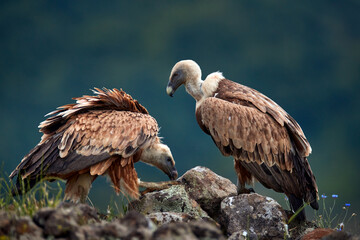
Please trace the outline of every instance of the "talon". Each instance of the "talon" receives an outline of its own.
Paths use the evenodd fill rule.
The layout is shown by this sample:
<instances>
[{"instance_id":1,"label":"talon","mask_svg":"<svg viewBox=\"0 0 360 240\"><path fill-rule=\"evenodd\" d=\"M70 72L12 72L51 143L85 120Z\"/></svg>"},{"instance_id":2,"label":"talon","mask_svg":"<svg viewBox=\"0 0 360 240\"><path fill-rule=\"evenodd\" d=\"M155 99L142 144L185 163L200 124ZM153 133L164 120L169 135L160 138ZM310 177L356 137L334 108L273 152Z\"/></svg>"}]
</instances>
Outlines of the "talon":
<instances>
[{"instance_id":1,"label":"talon","mask_svg":"<svg viewBox=\"0 0 360 240\"><path fill-rule=\"evenodd\" d=\"M246 189L248 188L242 188L238 190L238 195L241 194L246 194L255 193L254 189L252 188Z\"/></svg>"},{"instance_id":2,"label":"talon","mask_svg":"<svg viewBox=\"0 0 360 240\"><path fill-rule=\"evenodd\" d=\"M157 182L144 182L140 181L139 185L140 187L144 187L147 188L139 193L142 195L143 195L150 192L164 190L162 189L166 189L172 186L173 185L177 185L181 184L181 182L175 181Z\"/></svg>"}]
</instances>

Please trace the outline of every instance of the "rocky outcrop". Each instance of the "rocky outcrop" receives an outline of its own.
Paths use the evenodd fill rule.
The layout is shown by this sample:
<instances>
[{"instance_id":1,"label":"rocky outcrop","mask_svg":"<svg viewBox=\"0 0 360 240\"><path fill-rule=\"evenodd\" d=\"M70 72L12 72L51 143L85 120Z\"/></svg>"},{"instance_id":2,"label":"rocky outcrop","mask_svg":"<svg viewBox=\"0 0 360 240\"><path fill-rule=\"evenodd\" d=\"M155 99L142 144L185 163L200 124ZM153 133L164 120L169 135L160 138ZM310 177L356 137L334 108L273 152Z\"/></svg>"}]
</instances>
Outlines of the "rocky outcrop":
<instances>
[{"instance_id":1,"label":"rocky outcrop","mask_svg":"<svg viewBox=\"0 0 360 240\"><path fill-rule=\"evenodd\" d=\"M34 215L33 219L36 224L42 228L45 236L64 237L69 236L71 232L73 232L77 230L79 226L100 221L97 215L97 211L93 208L87 205L83 204L76 205L68 203L61 203L56 209L50 208L44 208L39 211Z\"/></svg>"},{"instance_id":2,"label":"rocky outcrop","mask_svg":"<svg viewBox=\"0 0 360 240\"><path fill-rule=\"evenodd\" d=\"M218 240L226 239L220 229L213 224L205 221L201 221L197 220L199 221L194 221L187 223L182 222L174 223L167 224L159 227L154 233L152 239L177 239L192 240L203 239L210 240L215 239L213 240L220 239Z\"/></svg>"},{"instance_id":3,"label":"rocky outcrop","mask_svg":"<svg viewBox=\"0 0 360 240\"><path fill-rule=\"evenodd\" d=\"M170 212L183 214L184 213L194 219L209 219L208 215L200 206L194 199L190 198L183 185L175 185L171 187L157 192L148 193L143 196L138 200L131 202L128 206L129 209L137 211L146 215L152 213Z\"/></svg>"},{"instance_id":4,"label":"rocky outcrop","mask_svg":"<svg viewBox=\"0 0 360 240\"><path fill-rule=\"evenodd\" d=\"M201 208L207 212L209 216L217 220L219 218L220 208L220 204L222 200L230 195L236 195L237 192L236 187L231 181L218 175L207 168L198 166L188 171L182 176L178 180L184 185L186 190L190 197L200 204Z\"/></svg>"},{"instance_id":5,"label":"rocky outcrop","mask_svg":"<svg viewBox=\"0 0 360 240\"><path fill-rule=\"evenodd\" d=\"M82 226L77 230L79 231L74 231L71 236L71 239L81 240L92 239L151 239L152 235L156 228L155 224L148 218L141 214L133 211L126 214L124 218L118 219L112 222L101 221L100 223L91 224Z\"/></svg>"},{"instance_id":6,"label":"rocky outcrop","mask_svg":"<svg viewBox=\"0 0 360 240\"><path fill-rule=\"evenodd\" d=\"M224 229L229 236L239 231L241 236L245 235L251 239L284 239L284 237L287 233L287 223L286 225L287 218L285 213L279 204L271 198L262 196L258 194L255 193L251 194L242 194L225 198L221 203L221 219L220 223L224 228Z\"/></svg>"},{"instance_id":7,"label":"rocky outcrop","mask_svg":"<svg viewBox=\"0 0 360 240\"><path fill-rule=\"evenodd\" d=\"M1 211L0 214L0 239L7 239L1 237L6 236L9 238L18 239L20 238L25 240L29 239L37 239L42 238L42 229L35 224L29 216L21 216L21 217L5 212Z\"/></svg>"},{"instance_id":8,"label":"rocky outcrop","mask_svg":"<svg viewBox=\"0 0 360 240\"><path fill-rule=\"evenodd\" d=\"M147 217L153 221L156 225L163 225L168 223L177 222L188 222L196 220L196 218L186 213L166 212L157 212L148 214L147 213Z\"/></svg>"},{"instance_id":9,"label":"rocky outcrop","mask_svg":"<svg viewBox=\"0 0 360 240\"><path fill-rule=\"evenodd\" d=\"M360 239L343 232L322 232L309 222L300 224L294 221L287 226L287 216L279 204L271 198L262 196L258 194L246 194L236 195L236 186L228 180L203 167L197 167L188 171L178 179L180 185L175 185L163 190L147 193L128 205L129 212L123 218L115 218L112 222L105 221L103 216L99 217L97 210L85 204L78 204L62 203L56 208L44 208L38 211L32 218L28 216L17 216L8 212L0 212L0 239L72 239L76 240L99 239L224 239L238 240L244 239L282 239L290 237L289 239L300 239L307 236L311 239L315 236L327 239Z\"/></svg>"}]
</instances>

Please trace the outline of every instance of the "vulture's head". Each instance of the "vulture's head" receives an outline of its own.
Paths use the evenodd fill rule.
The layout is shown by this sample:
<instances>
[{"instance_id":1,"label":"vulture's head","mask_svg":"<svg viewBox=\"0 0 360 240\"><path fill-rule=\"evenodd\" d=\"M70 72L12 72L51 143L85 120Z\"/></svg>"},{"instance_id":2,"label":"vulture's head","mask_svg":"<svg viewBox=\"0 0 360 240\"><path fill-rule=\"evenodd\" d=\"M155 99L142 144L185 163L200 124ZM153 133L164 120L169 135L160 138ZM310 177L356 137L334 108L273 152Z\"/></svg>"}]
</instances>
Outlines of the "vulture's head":
<instances>
[{"instance_id":1,"label":"vulture's head","mask_svg":"<svg viewBox=\"0 0 360 240\"><path fill-rule=\"evenodd\" d=\"M167 93L169 96L173 96L174 92L178 89L177 88L183 84L187 85L188 84L194 83L201 80L201 70L199 66L195 61L191 60L183 60L178 62L177 62L172 69L169 79L169 81L166 89Z\"/></svg>"},{"instance_id":2,"label":"vulture's head","mask_svg":"<svg viewBox=\"0 0 360 240\"><path fill-rule=\"evenodd\" d=\"M141 156L140 161L156 167L163 171L168 176L170 180L176 180L178 176L178 174L172 154L169 147L167 145L160 143L156 143L145 149L144 150Z\"/></svg>"}]
</instances>

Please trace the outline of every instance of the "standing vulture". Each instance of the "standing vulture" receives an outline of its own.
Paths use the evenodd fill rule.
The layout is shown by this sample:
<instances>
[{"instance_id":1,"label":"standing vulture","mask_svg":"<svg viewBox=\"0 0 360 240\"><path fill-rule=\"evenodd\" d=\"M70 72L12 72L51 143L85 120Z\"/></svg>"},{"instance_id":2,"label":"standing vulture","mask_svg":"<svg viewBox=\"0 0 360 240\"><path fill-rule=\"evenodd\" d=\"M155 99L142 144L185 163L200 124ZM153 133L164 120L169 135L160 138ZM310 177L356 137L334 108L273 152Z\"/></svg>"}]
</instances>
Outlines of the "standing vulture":
<instances>
[{"instance_id":1,"label":"standing vulture","mask_svg":"<svg viewBox=\"0 0 360 240\"><path fill-rule=\"evenodd\" d=\"M21 162L11 174L10 179L18 175L15 194L21 194L27 191L43 178L55 177L66 180L65 200L78 201L84 202L89 192L92 182L100 175L106 175L110 178L116 193L124 192L134 199L139 196L139 183L134 165L138 160L159 168L173 180L177 178L177 173L171 152L167 145L162 144L158 135L159 128L155 119L149 115L147 110L129 95L116 89L110 90L105 88L101 90L96 88L93 92L96 96L86 96L75 98L76 103L65 105L50 113L51 117L40 123L39 128L43 135L39 144L24 157Z\"/></svg>"},{"instance_id":2,"label":"standing vulture","mask_svg":"<svg viewBox=\"0 0 360 240\"><path fill-rule=\"evenodd\" d=\"M195 112L197 121L201 129L212 137L214 142L224 156L233 156L235 169L238 179L238 193L245 193L250 191L245 188L245 184L253 184L255 179L266 187L285 194L288 196L292 210L295 211L301 207L304 201L310 204L314 209L318 209L318 188L307 158L311 152L311 147L298 123L284 110L268 97L253 89L224 78L221 72L210 73L205 80L201 80L201 70L198 64L191 60L184 60L177 63L172 69L169 82L166 90L168 95L172 96L178 87L184 84L187 92L196 100L196 108ZM298 214L298 219L305 220L305 212L303 211Z\"/></svg>"}]
</instances>

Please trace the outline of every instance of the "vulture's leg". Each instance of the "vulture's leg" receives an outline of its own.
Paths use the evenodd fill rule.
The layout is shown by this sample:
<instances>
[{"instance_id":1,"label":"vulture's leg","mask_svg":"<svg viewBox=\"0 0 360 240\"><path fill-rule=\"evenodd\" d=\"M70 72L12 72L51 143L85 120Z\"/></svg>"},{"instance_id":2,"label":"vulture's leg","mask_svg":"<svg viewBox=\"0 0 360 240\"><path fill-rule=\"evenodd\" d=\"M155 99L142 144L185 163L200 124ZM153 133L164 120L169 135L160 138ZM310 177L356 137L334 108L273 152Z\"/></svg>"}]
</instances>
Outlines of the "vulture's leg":
<instances>
[{"instance_id":1,"label":"vulture's leg","mask_svg":"<svg viewBox=\"0 0 360 240\"><path fill-rule=\"evenodd\" d=\"M89 173L86 173L82 174L75 174L69 178L67 180L66 184L64 200L68 200L72 202L78 202L85 203L86 200L92 183L96 178L98 176L93 176Z\"/></svg>"},{"instance_id":2,"label":"vulture's leg","mask_svg":"<svg viewBox=\"0 0 360 240\"><path fill-rule=\"evenodd\" d=\"M158 191L169 188L170 187L173 185L178 185L181 183L177 181L173 181L155 182L145 182L139 181L139 187L143 187L146 188L145 190L141 192L142 195L146 193L154 191Z\"/></svg>"},{"instance_id":3,"label":"vulture's leg","mask_svg":"<svg viewBox=\"0 0 360 240\"><path fill-rule=\"evenodd\" d=\"M237 191L238 195L240 194L244 194L255 193L254 189L252 188L245 188L245 184L241 183L240 182L238 178L237 183Z\"/></svg>"},{"instance_id":4,"label":"vulture's leg","mask_svg":"<svg viewBox=\"0 0 360 240\"><path fill-rule=\"evenodd\" d=\"M241 161L241 160L234 159L234 164L235 170L237 174L237 193L240 194L244 194L254 193L254 189L252 188L248 188L250 189L245 188L245 184L248 183L252 183L253 179L252 181L253 178L250 172L249 172L242 166Z\"/></svg>"}]
</instances>

